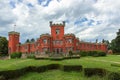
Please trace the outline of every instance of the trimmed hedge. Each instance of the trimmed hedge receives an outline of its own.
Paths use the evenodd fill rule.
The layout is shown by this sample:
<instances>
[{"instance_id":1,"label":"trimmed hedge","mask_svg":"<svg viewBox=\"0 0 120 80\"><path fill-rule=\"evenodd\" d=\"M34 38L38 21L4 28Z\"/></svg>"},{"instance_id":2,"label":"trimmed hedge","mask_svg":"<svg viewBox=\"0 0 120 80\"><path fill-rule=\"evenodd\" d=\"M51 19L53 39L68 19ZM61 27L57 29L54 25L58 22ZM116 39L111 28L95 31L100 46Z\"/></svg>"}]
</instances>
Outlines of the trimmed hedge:
<instances>
[{"instance_id":1,"label":"trimmed hedge","mask_svg":"<svg viewBox=\"0 0 120 80\"><path fill-rule=\"evenodd\" d=\"M106 75L107 71L105 69L97 68L84 68L84 75L88 77L90 77L94 75L97 75L102 77Z\"/></svg>"},{"instance_id":2,"label":"trimmed hedge","mask_svg":"<svg viewBox=\"0 0 120 80\"><path fill-rule=\"evenodd\" d=\"M64 60L64 57L50 57L49 60L54 60L59 61Z\"/></svg>"},{"instance_id":3,"label":"trimmed hedge","mask_svg":"<svg viewBox=\"0 0 120 80\"><path fill-rule=\"evenodd\" d=\"M51 60L60 61L66 59L80 59L80 56L76 55L72 55L74 56L61 57L37 57L39 58L35 57L36 60Z\"/></svg>"},{"instance_id":4,"label":"trimmed hedge","mask_svg":"<svg viewBox=\"0 0 120 80\"><path fill-rule=\"evenodd\" d=\"M0 71L0 80L8 80L12 79L10 80L17 78L18 78L23 75L29 72L38 72L39 73L44 72L48 70L59 69L59 70L68 71L68 72L71 71L75 71L79 72L83 70L83 67L80 65L68 65L54 64L48 64L50 65L36 66L38 67L32 66L26 67L21 69L13 70L4 71ZM88 77L90 77L94 75L100 76L101 77L106 76L106 74L109 72L104 69L98 68L84 68L84 75ZM112 72L106 77L108 77L108 80L120 80L120 73Z\"/></svg>"},{"instance_id":5,"label":"trimmed hedge","mask_svg":"<svg viewBox=\"0 0 120 80\"><path fill-rule=\"evenodd\" d=\"M38 66L39 67L31 66L20 69L15 70L1 71L0 72L0 79L4 80L2 79L4 78L6 80L17 78L29 72L38 72L39 73L44 72L48 70L58 69L66 71L82 71L82 66L80 65L67 65L53 64L48 64L50 65Z\"/></svg>"},{"instance_id":6,"label":"trimmed hedge","mask_svg":"<svg viewBox=\"0 0 120 80\"><path fill-rule=\"evenodd\" d=\"M79 55L83 57L88 56L98 57L101 56L106 56L106 53L101 51L82 51L77 53L79 54Z\"/></svg>"},{"instance_id":7,"label":"trimmed hedge","mask_svg":"<svg viewBox=\"0 0 120 80\"><path fill-rule=\"evenodd\" d=\"M80 71L78 72L82 71L82 66L80 65L63 65L63 71Z\"/></svg>"},{"instance_id":8,"label":"trimmed hedge","mask_svg":"<svg viewBox=\"0 0 120 80\"><path fill-rule=\"evenodd\" d=\"M120 73L113 72L108 75L108 80L120 80Z\"/></svg>"},{"instance_id":9,"label":"trimmed hedge","mask_svg":"<svg viewBox=\"0 0 120 80\"><path fill-rule=\"evenodd\" d=\"M21 58L22 54L21 52L13 52L15 53L11 53L10 56L12 58Z\"/></svg>"},{"instance_id":10,"label":"trimmed hedge","mask_svg":"<svg viewBox=\"0 0 120 80\"><path fill-rule=\"evenodd\" d=\"M112 63L111 66L120 67L120 64L114 63Z\"/></svg>"}]
</instances>

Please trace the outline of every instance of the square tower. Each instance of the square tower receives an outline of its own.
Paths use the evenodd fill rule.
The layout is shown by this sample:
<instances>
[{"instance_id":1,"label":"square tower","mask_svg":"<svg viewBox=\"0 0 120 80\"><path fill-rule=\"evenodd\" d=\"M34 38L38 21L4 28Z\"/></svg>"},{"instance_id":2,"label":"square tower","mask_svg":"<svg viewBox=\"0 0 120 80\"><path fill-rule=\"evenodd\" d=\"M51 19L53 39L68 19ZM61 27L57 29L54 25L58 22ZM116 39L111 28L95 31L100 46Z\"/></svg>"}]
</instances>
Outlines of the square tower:
<instances>
[{"instance_id":1,"label":"square tower","mask_svg":"<svg viewBox=\"0 0 120 80\"><path fill-rule=\"evenodd\" d=\"M64 23L57 24L53 24L51 20L50 22L51 31L51 35L53 38L53 40L59 40L63 39L64 33L65 21L62 22Z\"/></svg>"},{"instance_id":2,"label":"square tower","mask_svg":"<svg viewBox=\"0 0 120 80\"><path fill-rule=\"evenodd\" d=\"M19 39L20 33L14 31L10 31L12 32L9 32L9 39L8 44L8 48L9 52L8 50L9 54L17 51L17 46L19 43Z\"/></svg>"}]
</instances>

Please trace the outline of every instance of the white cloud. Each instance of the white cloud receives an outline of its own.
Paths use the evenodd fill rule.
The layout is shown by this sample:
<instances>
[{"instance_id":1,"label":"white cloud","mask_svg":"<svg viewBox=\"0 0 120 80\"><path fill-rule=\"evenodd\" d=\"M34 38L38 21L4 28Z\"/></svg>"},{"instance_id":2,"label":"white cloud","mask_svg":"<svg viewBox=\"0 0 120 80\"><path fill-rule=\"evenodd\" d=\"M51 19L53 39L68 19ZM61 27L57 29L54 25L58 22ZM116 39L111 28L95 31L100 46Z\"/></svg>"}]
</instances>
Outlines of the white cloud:
<instances>
[{"instance_id":1,"label":"white cloud","mask_svg":"<svg viewBox=\"0 0 120 80\"><path fill-rule=\"evenodd\" d=\"M95 0L61 0L59 1L55 0L51 0L47 7L42 5L45 5L47 2L47 0L43 1L40 6L39 2L38 4L38 0L24 0L21 2L20 2L17 0L4 0L0 1L0 35L6 36L7 32L13 30L13 24L17 24L16 31L19 31L21 34L21 40L22 42L26 40L28 38L38 38L40 34L45 33L50 33L49 21L60 21L67 20L70 22L66 23L65 32L66 33L75 33L76 36L83 40L94 40L97 38L101 39L103 38L109 40L113 40L111 39L115 38L117 30L120 28L120 5L119 6L120 2L119 0ZM92 20L94 21L91 26L87 24L91 21L88 21L84 22L82 26L73 24L75 21L81 18L82 17L84 17L88 19L88 20ZM9 1L14 1L15 3L15 8L10 7ZM33 6L28 6L28 4L30 4ZM100 22L98 25L98 21ZM6 29L7 27L7 31Z\"/></svg>"}]
</instances>

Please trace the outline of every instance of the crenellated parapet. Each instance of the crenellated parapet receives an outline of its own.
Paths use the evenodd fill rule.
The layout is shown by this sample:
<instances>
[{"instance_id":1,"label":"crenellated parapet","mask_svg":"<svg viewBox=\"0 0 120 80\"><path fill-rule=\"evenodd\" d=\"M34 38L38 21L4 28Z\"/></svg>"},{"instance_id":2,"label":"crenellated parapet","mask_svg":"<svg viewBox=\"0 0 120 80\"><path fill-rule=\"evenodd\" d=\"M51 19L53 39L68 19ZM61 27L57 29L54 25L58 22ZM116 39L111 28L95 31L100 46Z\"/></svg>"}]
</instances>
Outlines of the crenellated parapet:
<instances>
[{"instance_id":1,"label":"crenellated parapet","mask_svg":"<svg viewBox=\"0 0 120 80\"><path fill-rule=\"evenodd\" d=\"M73 33L69 33L64 35L65 37L68 36L75 37L75 35Z\"/></svg>"},{"instance_id":2,"label":"crenellated parapet","mask_svg":"<svg viewBox=\"0 0 120 80\"><path fill-rule=\"evenodd\" d=\"M45 34L41 34L40 37L51 37L51 35L47 33Z\"/></svg>"},{"instance_id":3,"label":"crenellated parapet","mask_svg":"<svg viewBox=\"0 0 120 80\"><path fill-rule=\"evenodd\" d=\"M18 32L12 31L8 33L9 35L13 34L20 35L20 33Z\"/></svg>"},{"instance_id":4,"label":"crenellated parapet","mask_svg":"<svg viewBox=\"0 0 120 80\"><path fill-rule=\"evenodd\" d=\"M50 27L55 26L60 26L65 27L65 21L62 21L64 22L57 24L59 23L56 24L51 21L50 22Z\"/></svg>"}]
</instances>

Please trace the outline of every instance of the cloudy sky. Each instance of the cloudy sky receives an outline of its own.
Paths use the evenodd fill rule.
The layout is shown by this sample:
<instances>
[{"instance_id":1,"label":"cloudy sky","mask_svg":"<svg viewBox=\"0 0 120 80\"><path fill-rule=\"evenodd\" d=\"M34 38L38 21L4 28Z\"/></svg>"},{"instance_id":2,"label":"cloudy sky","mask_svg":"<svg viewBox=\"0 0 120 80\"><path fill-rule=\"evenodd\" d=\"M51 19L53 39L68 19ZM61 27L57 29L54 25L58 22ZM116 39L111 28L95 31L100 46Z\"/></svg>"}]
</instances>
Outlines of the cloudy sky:
<instances>
[{"instance_id":1,"label":"cloudy sky","mask_svg":"<svg viewBox=\"0 0 120 80\"><path fill-rule=\"evenodd\" d=\"M27 39L35 38L35 39L39 37L40 35L41 34L46 33L50 33L49 21L53 21L55 23L59 23L63 21L66 21L65 33L74 33L80 40L91 41L95 41L97 38L100 42L103 39L111 41L112 39L116 37L116 33L120 27L120 0L0 0L0 36L3 36L8 37L8 32L14 30L14 24L16 24L16 26L15 31L20 32L21 37L21 42L23 42Z\"/></svg>"}]
</instances>

